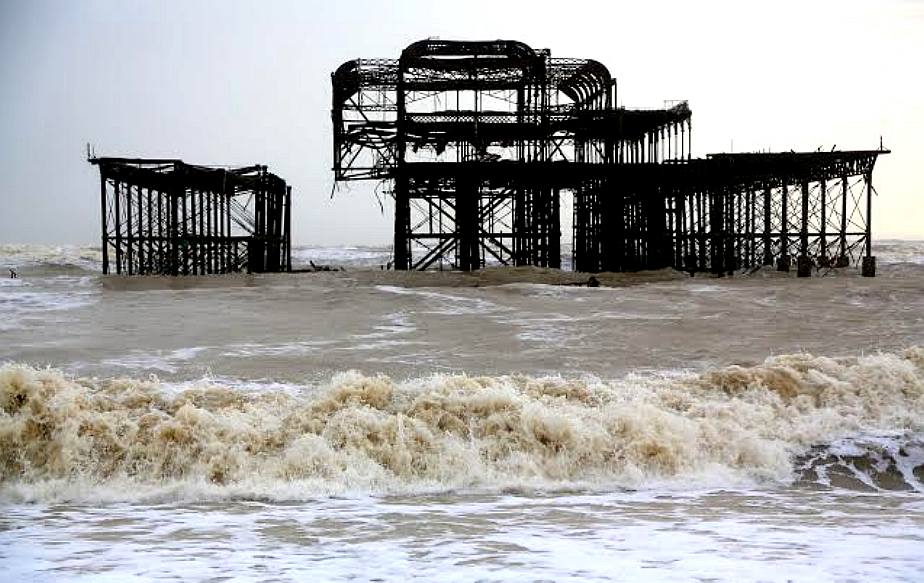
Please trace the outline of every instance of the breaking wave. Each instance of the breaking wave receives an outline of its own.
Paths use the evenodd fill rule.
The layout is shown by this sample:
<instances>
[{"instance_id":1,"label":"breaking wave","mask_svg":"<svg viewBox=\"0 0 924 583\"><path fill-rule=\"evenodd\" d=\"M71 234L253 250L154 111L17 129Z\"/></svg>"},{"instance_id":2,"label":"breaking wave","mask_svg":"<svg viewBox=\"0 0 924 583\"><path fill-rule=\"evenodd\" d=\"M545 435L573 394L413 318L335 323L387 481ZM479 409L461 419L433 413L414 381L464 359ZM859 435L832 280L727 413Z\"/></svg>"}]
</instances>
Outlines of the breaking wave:
<instances>
[{"instance_id":1,"label":"breaking wave","mask_svg":"<svg viewBox=\"0 0 924 583\"><path fill-rule=\"evenodd\" d=\"M485 377L435 376L400 382L383 376L370 377L351 372L335 376L327 386L256 390L202 381L179 388L152 380L71 378L56 371L11 364L0 367L0 497L9 500L305 499L325 495L410 493L471 489L591 489L768 486L804 483L817 487L924 490L924 348L914 347L902 353L836 358L799 354L773 357L754 367L733 366L701 374L631 376L615 381L518 376Z\"/></svg>"},{"instance_id":2,"label":"breaking wave","mask_svg":"<svg viewBox=\"0 0 924 583\"><path fill-rule=\"evenodd\" d=\"M102 263L102 252L99 246L89 246L67 245L56 246L29 244L0 244L0 268L14 268L20 270L26 270L30 273L39 272L65 273L69 271L79 271L100 272Z\"/></svg>"}]
</instances>

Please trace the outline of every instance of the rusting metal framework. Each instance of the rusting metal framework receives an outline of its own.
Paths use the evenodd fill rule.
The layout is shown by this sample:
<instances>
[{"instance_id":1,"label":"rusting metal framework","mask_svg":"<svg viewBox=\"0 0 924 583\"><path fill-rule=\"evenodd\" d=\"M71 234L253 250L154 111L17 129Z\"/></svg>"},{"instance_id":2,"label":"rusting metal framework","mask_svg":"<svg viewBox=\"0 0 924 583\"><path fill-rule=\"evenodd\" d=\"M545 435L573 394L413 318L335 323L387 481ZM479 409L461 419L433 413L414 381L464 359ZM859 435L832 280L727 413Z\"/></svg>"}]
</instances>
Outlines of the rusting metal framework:
<instances>
[{"instance_id":1,"label":"rusting metal framework","mask_svg":"<svg viewBox=\"0 0 924 583\"><path fill-rule=\"evenodd\" d=\"M103 273L133 274L190 275L241 272L291 271L290 246L291 188L280 178L259 165L240 168L222 168L192 165L173 159L139 159L94 157L89 160L100 170L100 190Z\"/></svg>"},{"instance_id":2,"label":"rusting metal framework","mask_svg":"<svg viewBox=\"0 0 924 583\"><path fill-rule=\"evenodd\" d=\"M718 154L692 159L691 111L686 101L665 103L662 109L630 109L616 106L616 83L605 66L594 60L553 58L548 50L536 50L518 41L448 41L432 39L410 44L397 59L362 59L346 62L332 74L333 168L336 181L381 180L395 200L394 264L397 269L444 267L468 270L491 264L561 267L561 192L569 192L573 201L573 268L584 272L623 271L666 267L722 274L773 263L787 270L795 257L801 275L808 275L812 267L827 268L864 260L864 273L873 274L870 224L873 165L885 150L758 154Z\"/></svg>"},{"instance_id":3,"label":"rusting metal framework","mask_svg":"<svg viewBox=\"0 0 924 583\"><path fill-rule=\"evenodd\" d=\"M863 274L871 276L876 272L871 246L872 171L878 156L886 150L867 151L745 154L714 154L703 160L693 160L675 171L674 181L665 184L667 229L670 234L668 247L674 254L668 264L692 271L707 270L717 273L732 273L737 270L772 265L787 272L795 262L799 276L809 276L813 268L824 270L862 262Z\"/></svg>"}]
</instances>

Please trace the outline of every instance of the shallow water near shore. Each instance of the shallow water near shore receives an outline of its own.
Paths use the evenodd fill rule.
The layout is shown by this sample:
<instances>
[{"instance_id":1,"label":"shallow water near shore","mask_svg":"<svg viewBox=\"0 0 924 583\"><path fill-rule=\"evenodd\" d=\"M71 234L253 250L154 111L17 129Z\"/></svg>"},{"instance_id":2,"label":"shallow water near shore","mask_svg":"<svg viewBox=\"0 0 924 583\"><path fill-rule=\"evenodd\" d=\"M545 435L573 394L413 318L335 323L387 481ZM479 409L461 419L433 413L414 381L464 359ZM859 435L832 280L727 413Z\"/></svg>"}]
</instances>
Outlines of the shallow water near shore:
<instances>
[{"instance_id":1,"label":"shallow water near shore","mask_svg":"<svg viewBox=\"0 0 924 583\"><path fill-rule=\"evenodd\" d=\"M0 246L3 262L16 267L21 279L0 281L0 286L0 450L0 566L13 580L166 579L558 581L615 580L922 580L924 564L924 243L893 241L878 246L879 277L868 280L849 268L806 280L771 271L720 279L665 272L601 275L602 288L578 287L587 275L536 269L489 269L479 273L396 273L377 269L385 248L302 248L295 257L346 267L339 272L174 278L101 277L93 248Z\"/></svg>"},{"instance_id":2,"label":"shallow water near shore","mask_svg":"<svg viewBox=\"0 0 924 583\"><path fill-rule=\"evenodd\" d=\"M5 533L2 555L12 577L51 580L97 578L214 580L387 580L511 581L710 580L810 581L829 580L921 580L921 499L907 495L796 492L696 492L676 494L454 494L390 498L329 499L289 504L252 501L155 505L29 506L12 508L1 521L18 527Z\"/></svg>"}]
</instances>

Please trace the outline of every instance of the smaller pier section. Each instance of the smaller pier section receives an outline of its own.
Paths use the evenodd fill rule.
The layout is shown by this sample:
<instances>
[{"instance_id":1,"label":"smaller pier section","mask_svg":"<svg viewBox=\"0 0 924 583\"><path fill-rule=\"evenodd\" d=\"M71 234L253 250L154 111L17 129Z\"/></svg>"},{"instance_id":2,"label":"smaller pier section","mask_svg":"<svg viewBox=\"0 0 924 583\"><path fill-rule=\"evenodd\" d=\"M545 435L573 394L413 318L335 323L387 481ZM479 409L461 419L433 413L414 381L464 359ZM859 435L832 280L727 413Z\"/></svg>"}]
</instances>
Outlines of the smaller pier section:
<instances>
[{"instance_id":1,"label":"smaller pier section","mask_svg":"<svg viewBox=\"0 0 924 583\"><path fill-rule=\"evenodd\" d=\"M88 161L99 168L103 273L134 275L195 275L240 272L278 272L291 270L291 189L283 179L259 165L237 168L213 167L188 164L179 159L144 159L92 157Z\"/></svg>"}]
</instances>

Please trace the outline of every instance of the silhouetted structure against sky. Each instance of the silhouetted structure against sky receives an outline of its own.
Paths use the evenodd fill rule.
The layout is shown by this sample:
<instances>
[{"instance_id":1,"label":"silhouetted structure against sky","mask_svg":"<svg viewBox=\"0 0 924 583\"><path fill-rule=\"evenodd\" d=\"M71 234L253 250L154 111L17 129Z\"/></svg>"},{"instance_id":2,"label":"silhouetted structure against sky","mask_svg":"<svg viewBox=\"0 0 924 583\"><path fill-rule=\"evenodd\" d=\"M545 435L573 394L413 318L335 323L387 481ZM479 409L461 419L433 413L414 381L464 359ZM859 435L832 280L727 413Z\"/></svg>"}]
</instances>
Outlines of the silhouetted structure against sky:
<instances>
[{"instance_id":1,"label":"silhouetted structure against sky","mask_svg":"<svg viewBox=\"0 0 924 583\"><path fill-rule=\"evenodd\" d=\"M290 246L291 190L283 180L260 165L238 168L221 168L191 165L175 159L93 158L89 161L99 167L101 181L102 245L103 273L181 275L226 273L242 271L253 272L291 271Z\"/></svg>"},{"instance_id":2,"label":"silhouetted structure against sky","mask_svg":"<svg viewBox=\"0 0 924 583\"><path fill-rule=\"evenodd\" d=\"M711 154L702 160L691 158L691 110L685 101L665 104L664 109L628 109L616 106L616 83L605 66L591 59L553 58L548 50L536 50L518 41L448 41L433 39L411 43L397 59L362 59L346 62L333 73L333 151L335 180L382 180L395 201L394 256L396 269L424 269L436 266L472 270L490 263L560 267L561 193L568 190L573 196L573 268L588 272L652 269L670 266L692 272L708 271L719 274L773 264L787 271L795 257L800 275L809 275L813 266L825 268L850 265L864 257L864 275L874 275L870 225L873 167L882 150L813 152Z\"/></svg>"}]
</instances>

